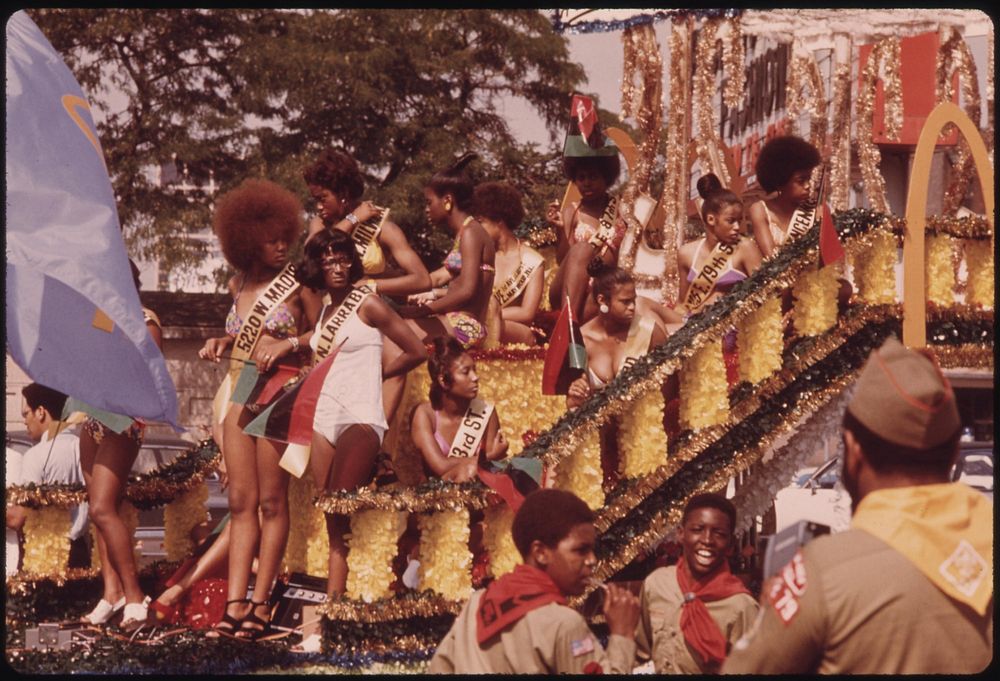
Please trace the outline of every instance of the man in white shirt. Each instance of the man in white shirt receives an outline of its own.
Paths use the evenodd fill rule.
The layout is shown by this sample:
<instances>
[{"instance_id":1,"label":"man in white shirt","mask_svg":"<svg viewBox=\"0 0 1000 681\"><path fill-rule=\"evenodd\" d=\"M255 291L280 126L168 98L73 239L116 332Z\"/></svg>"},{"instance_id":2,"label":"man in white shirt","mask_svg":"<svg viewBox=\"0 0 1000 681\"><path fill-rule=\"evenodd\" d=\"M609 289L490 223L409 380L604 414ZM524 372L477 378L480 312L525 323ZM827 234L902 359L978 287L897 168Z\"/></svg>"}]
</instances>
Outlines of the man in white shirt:
<instances>
[{"instance_id":1,"label":"man in white shirt","mask_svg":"<svg viewBox=\"0 0 1000 681\"><path fill-rule=\"evenodd\" d=\"M79 437L77 431L59 420L67 395L36 383L31 383L22 389L22 416L30 437L39 442L24 453L21 463L20 484L85 484L80 463ZM90 567L90 557L87 539L88 519L88 504L84 502L72 510L72 524L69 534L71 547L68 567ZM23 526L26 510L17 506L9 506L7 512L7 526L18 530Z\"/></svg>"}]
</instances>

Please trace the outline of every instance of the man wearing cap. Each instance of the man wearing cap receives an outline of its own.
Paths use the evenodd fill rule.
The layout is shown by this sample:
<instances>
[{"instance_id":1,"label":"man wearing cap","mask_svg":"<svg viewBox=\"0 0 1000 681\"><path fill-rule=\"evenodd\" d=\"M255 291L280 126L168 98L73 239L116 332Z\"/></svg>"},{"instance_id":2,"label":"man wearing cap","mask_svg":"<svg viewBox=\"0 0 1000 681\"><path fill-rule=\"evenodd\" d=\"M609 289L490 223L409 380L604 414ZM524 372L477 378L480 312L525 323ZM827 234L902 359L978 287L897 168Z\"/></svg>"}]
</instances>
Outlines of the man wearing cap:
<instances>
[{"instance_id":1,"label":"man wearing cap","mask_svg":"<svg viewBox=\"0 0 1000 681\"><path fill-rule=\"evenodd\" d=\"M844 417L843 481L852 498L853 524L849 531L816 539L799 552L763 589L760 615L751 632L737 643L723 666L723 673L973 673L981 671L992 661L993 629L992 503L964 484L949 482L949 471L957 455L960 422L952 389L929 353L908 350L892 337L868 358Z\"/></svg>"}]
</instances>

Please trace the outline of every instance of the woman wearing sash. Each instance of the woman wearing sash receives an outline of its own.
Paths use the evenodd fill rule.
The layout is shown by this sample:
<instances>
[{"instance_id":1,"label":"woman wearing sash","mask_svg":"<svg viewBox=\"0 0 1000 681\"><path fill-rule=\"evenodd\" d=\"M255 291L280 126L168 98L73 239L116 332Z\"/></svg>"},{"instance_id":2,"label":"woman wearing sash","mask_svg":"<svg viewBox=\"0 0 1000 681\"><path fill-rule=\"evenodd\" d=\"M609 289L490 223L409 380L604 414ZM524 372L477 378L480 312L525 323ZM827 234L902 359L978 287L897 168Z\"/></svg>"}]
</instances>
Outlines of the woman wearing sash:
<instances>
[{"instance_id":1,"label":"woman wearing sash","mask_svg":"<svg viewBox=\"0 0 1000 681\"><path fill-rule=\"evenodd\" d=\"M740 229L743 218L743 206L739 197L723 187L717 176L710 173L699 178L697 188L703 200L701 212L705 233L704 238L684 244L679 251L678 258L680 286L679 293L686 314L690 314L710 304L757 269L761 261L761 254L753 240L741 236Z\"/></svg>"},{"instance_id":2,"label":"woman wearing sash","mask_svg":"<svg viewBox=\"0 0 1000 681\"><path fill-rule=\"evenodd\" d=\"M755 165L758 183L769 195L748 208L754 238L763 257L768 258L779 249L789 237L793 217L813 194L812 177L814 169L823 161L817 148L804 139L792 135L773 138L762 147ZM846 305L852 293L852 287L846 279L841 278L838 299L841 306ZM790 292L786 292L783 301L783 308L786 312L791 306Z\"/></svg>"},{"instance_id":3,"label":"woman wearing sash","mask_svg":"<svg viewBox=\"0 0 1000 681\"><path fill-rule=\"evenodd\" d=\"M495 261L497 269L493 293L500 307L501 323L500 342L504 344L518 343L536 346L537 340L530 326L538 310L542 295L544 282L544 259L537 251L521 243L512 230L523 222L524 212L520 192L510 184L501 182L488 182L477 185L474 191L472 212L491 238L496 249ZM447 288L435 288L430 291L410 297L410 302L429 302L444 296ZM437 285L450 281L452 275L443 267L430 275Z\"/></svg>"},{"instance_id":4,"label":"woman wearing sash","mask_svg":"<svg viewBox=\"0 0 1000 681\"><path fill-rule=\"evenodd\" d=\"M464 155L448 168L435 174L424 189L426 215L432 225L446 228L456 237L453 249L446 256L444 265L453 277L447 291L440 299L401 307L398 314L410 321L411 327L424 343L435 337L448 335L454 337L467 349L480 346L487 337L486 321L492 295L495 272L495 249L492 241L482 226L471 214L474 185L465 172L466 165L478 157L473 152Z\"/></svg>"},{"instance_id":5,"label":"woman wearing sash","mask_svg":"<svg viewBox=\"0 0 1000 681\"><path fill-rule=\"evenodd\" d=\"M476 468L480 458L497 461L506 455L508 444L500 430L499 417L493 406L478 398L479 382L474 360L456 340L438 337L434 339L434 352L428 362L428 370L431 378L430 401L418 405L413 413L411 427L413 440L422 455L425 474L456 482L464 482L476 477Z\"/></svg>"},{"instance_id":6,"label":"woman wearing sash","mask_svg":"<svg viewBox=\"0 0 1000 681\"><path fill-rule=\"evenodd\" d=\"M399 299L431 287L431 279L425 266L408 242L402 229L388 218L389 209L377 207L369 201L361 201L364 189L364 179L355 159L344 151L328 148L321 153L315 162L305 168L303 176L317 205L318 215L309 222L307 240L328 225L351 235L362 259L366 287L380 294ZM383 387L383 398L387 420L391 422L402 397L405 374L387 380ZM388 364L399 355L400 349L389 339L385 339L383 363Z\"/></svg>"},{"instance_id":7,"label":"woman wearing sash","mask_svg":"<svg viewBox=\"0 0 1000 681\"><path fill-rule=\"evenodd\" d=\"M227 262L238 272L227 283L234 302L226 320L226 336L207 340L199 355L217 363L228 349L232 357L227 379L216 400L216 420L222 420L222 455L228 478L228 499L231 518L226 612L214 632L253 640L264 631L269 615L268 597L277 575L289 531L289 514L287 502L288 475L278 464L285 445L245 434L243 429L264 405L231 404L225 390L248 360L255 362L260 373L293 379L304 362L300 346L309 336L307 318L314 318L315 310L309 315L289 258L289 249L303 231L301 202L290 192L267 180L247 180L218 199L212 224ZM258 560L253 602L245 597L255 554Z\"/></svg>"},{"instance_id":8,"label":"woman wearing sash","mask_svg":"<svg viewBox=\"0 0 1000 681\"><path fill-rule=\"evenodd\" d=\"M384 379L405 374L427 358L426 350L404 321L384 302L366 288L354 286L364 275L362 262L352 240L341 231L326 229L313 236L306 244L301 268L297 275L301 283L317 292L329 294L330 302L323 307L308 343L317 355L324 356L336 348L338 353L325 378L316 405L309 465L312 470L317 490L352 490L370 481L374 475L376 457L388 426L383 408L381 386ZM330 550L329 558L328 597L344 593L347 577L347 548L345 536L350 530L350 517L339 514L326 514ZM402 350L390 363L383 365L383 336L390 339Z\"/></svg>"},{"instance_id":9,"label":"woman wearing sash","mask_svg":"<svg viewBox=\"0 0 1000 681\"><path fill-rule=\"evenodd\" d=\"M88 418L84 425L80 437L80 462L88 493L89 515L95 526L103 586L103 595L94 609L82 618L85 623L104 624L116 613L124 608L121 625L124 630L131 630L142 625L147 618L148 601L139 584L130 534L120 514L127 478L143 441L145 426L142 422L134 420L123 432L117 433L94 418ZM142 307L147 328L157 346L162 348L162 330L160 321L154 311ZM139 271L135 263L130 261L136 291L140 288Z\"/></svg>"}]
</instances>

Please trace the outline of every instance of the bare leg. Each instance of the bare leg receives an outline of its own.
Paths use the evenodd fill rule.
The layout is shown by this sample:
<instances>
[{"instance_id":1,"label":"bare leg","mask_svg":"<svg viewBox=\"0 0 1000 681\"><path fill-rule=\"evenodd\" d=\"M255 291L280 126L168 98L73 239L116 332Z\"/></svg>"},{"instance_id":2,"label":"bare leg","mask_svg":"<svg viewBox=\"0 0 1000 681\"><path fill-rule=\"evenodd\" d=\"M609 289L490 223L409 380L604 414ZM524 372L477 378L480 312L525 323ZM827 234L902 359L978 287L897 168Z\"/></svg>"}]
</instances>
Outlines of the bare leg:
<instances>
[{"instance_id":1,"label":"bare leg","mask_svg":"<svg viewBox=\"0 0 1000 681\"><path fill-rule=\"evenodd\" d=\"M90 517L105 541L108 565L117 575L126 599L126 604L143 603L144 595L139 585L130 534L119 514L118 507L130 469L138 452L138 446L125 435L117 434L109 431L105 435L97 451L91 471L91 479L88 491L90 502Z\"/></svg>"},{"instance_id":2,"label":"bare leg","mask_svg":"<svg viewBox=\"0 0 1000 681\"><path fill-rule=\"evenodd\" d=\"M253 600L254 614L264 622L269 621L269 597L277 576L288 538L290 521L287 494L289 474L279 466L279 460L287 445L262 438L257 438L257 476L259 484L261 519L260 544L258 555L258 565ZM263 627L258 622L244 622L242 629L250 631L262 631Z\"/></svg>"},{"instance_id":3,"label":"bare leg","mask_svg":"<svg viewBox=\"0 0 1000 681\"><path fill-rule=\"evenodd\" d=\"M224 439L226 446L223 451L229 482L228 495L231 531L227 578L227 601L241 601L245 599L259 536L258 504L259 500L256 459L256 445L253 438L243 433L242 428L249 422L251 414L239 406L233 406L224 420ZM249 607L246 603L228 603L226 614L238 619L244 617Z\"/></svg>"},{"instance_id":4,"label":"bare leg","mask_svg":"<svg viewBox=\"0 0 1000 681\"><path fill-rule=\"evenodd\" d=\"M411 319L405 320L411 329L423 343L429 343L433 338L442 336L449 335L448 327L436 316L417 319Z\"/></svg>"},{"instance_id":5,"label":"bare leg","mask_svg":"<svg viewBox=\"0 0 1000 681\"><path fill-rule=\"evenodd\" d=\"M114 604L124 595L122 585L117 573L111 565L106 546L101 533L95 525L95 533L100 561L100 569L103 585L102 598L109 603ZM91 485L93 468L97 453L98 446L89 433L83 431L80 436L80 454L81 466L86 486L89 490Z\"/></svg>"},{"instance_id":6,"label":"bare leg","mask_svg":"<svg viewBox=\"0 0 1000 681\"><path fill-rule=\"evenodd\" d=\"M206 551L184 575L157 597L157 601L168 606L173 605L197 582L203 579L214 576L225 576L225 570L229 549L231 523L227 523L219 535Z\"/></svg>"},{"instance_id":7,"label":"bare leg","mask_svg":"<svg viewBox=\"0 0 1000 681\"><path fill-rule=\"evenodd\" d=\"M537 340L529 326L519 322L504 320L501 340L503 344L509 344L516 343L530 345L537 345Z\"/></svg>"},{"instance_id":8,"label":"bare leg","mask_svg":"<svg viewBox=\"0 0 1000 681\"><path fill-rule=\"evenodd\" d=\"M595 255L594 247L588 243L582 242L572 246L568 252L559 270L565 270L563 277L563 291L561 291L563 302L568 296L574 317L579 320L583 318L584 306L589 288L589 275L586 268ZM552 309L562 309L562 304Z\"/></svg>"},{"instance_id":9,"label":"bare leg","mask_svg":"<svg viewBox=\"0 0 1000 681\"><path fill-rule=\"evenodd\" d=\"M352 490L367 482L372 475L379 445L378 439L371 427L358 423L344 431L337 440L326 486L326 490ZM350 517L330 513L327 517L327 525L330 548L329 560L328 597L343 593L346 587L347 575L347 557L348 549L345 536L350 530Z\"/></svg>"}]
</instances>

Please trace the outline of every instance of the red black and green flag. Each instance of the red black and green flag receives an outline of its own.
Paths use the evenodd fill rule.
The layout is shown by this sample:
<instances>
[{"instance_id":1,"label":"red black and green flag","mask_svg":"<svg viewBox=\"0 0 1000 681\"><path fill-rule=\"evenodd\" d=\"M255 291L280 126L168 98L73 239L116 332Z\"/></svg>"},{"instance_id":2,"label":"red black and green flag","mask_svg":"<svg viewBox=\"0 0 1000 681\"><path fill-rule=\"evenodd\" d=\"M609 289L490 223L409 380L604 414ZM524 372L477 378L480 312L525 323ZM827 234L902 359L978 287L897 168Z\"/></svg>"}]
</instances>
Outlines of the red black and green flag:
<instances>
[{"instance_id":1,"label":"red black and green flag","mask_svg":"<svg viewBox=\"0 0 1000 681\"><path fill-rule=\"evenodd\" d=\"M567 394L569 385L581 375L586 368L586 351L582 343L582 338L579 326L574 322L568 301L563 307L554 327L544 359L542 382L542 393L548 395Z\"/></svg>"},{"instance_id":2,"label":"red black and green flag","mask_svg":"<svg viewBox=\"0 0 1000 681\"><path fill-rule=\"evenodd\" d=\"M250 435L293 444L308 445L312 442L313 423L318 398L326 377L340 348L338 347L312 369L299 381L291 386L245 427L244 432Z\"/></svg>"},{"instance_id":3,"label":"red black and green flag","mask_svg":"<svg viewBox=\"0 0 1000 681\"><path fill-rule=\"evenodd\" d=\"M287 385L296 379L299 370L297 365L290 363L276 365L267 373L260 373L255 362L247 360L239 375L231 397L230 401L239 404L268 404Z\"/></svg>"},{"instance_id":4,"label":"red black and green flag","mask_svg":"<svg viewBox=\"0 0 1000 681\"><path fill-rule=\"evenodd\" d=\"M542 463L538 459L514 456L504 462L480 461L476 471L481 481L497 493L507 504L516 513L524 499L529 493L540 488L542 473Z\"/></svg>"}]
</instances>

